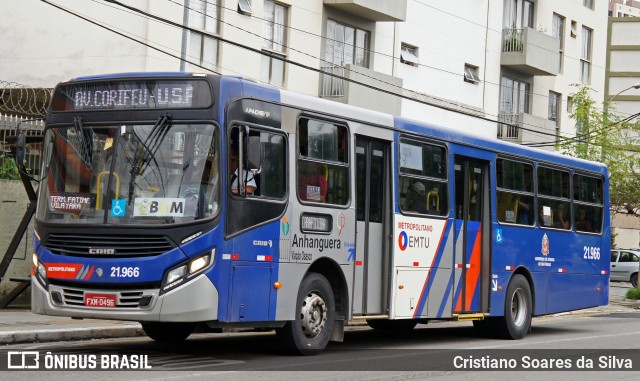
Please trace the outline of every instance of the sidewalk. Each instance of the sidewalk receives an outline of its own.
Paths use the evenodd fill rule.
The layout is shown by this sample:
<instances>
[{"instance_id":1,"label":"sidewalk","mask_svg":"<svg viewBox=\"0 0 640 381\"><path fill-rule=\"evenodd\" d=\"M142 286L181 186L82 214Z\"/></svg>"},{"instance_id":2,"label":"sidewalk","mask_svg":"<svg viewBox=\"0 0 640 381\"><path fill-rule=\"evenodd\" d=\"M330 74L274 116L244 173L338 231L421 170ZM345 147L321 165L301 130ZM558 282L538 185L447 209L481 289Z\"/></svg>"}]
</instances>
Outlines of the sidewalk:
<instances>
[{"instance_id":1,"label":"sidewalk","mask_svg":"<svg viewBox=\"0 0 640 381\"><path fill-rule=\"evenodd\" d=\"M140 336L144 334L139 323L132 322L90 319L79 320L63 317L38 315L24 309L5 309L0 311L0 345L24 343L95 339ZM624 301L624 294L631 285L627 283L611 283L610 302L609 306L602 306L588 310L582 310L581 313L587 313L591 310L598 313L619 311L630 309L640 309L640 301Z\"/></svg>"}]
</instances>

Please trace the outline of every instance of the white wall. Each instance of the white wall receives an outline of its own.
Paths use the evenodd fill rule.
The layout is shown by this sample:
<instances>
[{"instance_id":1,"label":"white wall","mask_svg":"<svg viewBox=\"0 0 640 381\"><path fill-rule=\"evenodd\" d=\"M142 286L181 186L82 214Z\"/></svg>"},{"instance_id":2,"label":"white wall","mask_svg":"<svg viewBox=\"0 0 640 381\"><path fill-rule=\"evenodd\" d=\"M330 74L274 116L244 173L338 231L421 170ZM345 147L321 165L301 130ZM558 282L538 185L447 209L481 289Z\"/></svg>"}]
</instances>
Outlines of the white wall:
<instances>
[{"instance_id":1,"label":"white wall","mask_svg":"<svg viewBox=\"0 0 640 381\"><path fill-rule=\"evenodd\" d=\"M0 1L0 34L2 41L0 48L0 79L37 87L53 87L57 82L78 76L91 74L136 71L179 70L179 61L149 50L146 46L129 40L64 12L38 0ZM178 29L167 27L115 8L106 2L94 2L83 0L56 0L55 3L123 31L137 38L177 49L179 55L181 33ZM177 21L182 22L182 11L176 12L179 7L168 2L151 2L147 0L135 0L127 2L136 7L157 12Z\"/></svg>"}]
</instances>

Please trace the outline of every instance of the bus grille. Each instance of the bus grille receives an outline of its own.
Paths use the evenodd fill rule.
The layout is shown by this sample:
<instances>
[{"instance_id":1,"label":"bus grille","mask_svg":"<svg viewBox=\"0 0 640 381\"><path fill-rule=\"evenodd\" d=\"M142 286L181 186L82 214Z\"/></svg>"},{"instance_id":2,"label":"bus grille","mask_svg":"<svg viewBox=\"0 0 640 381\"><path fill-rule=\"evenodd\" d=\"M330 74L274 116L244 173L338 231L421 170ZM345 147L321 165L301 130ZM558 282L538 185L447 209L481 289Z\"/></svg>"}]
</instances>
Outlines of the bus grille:
<instances>
[{"instance_id":1,"label":"bus grille","mask_svg":"<svg viewBox=\"0 0 640 381\"><path fill-rule=\"evenodd\" d=\"M65 234L50 234L43 243L47 249L56 254L62 255L82 257L135 257L159 255L171 250L175 247L166 236L96 236Z\"/></svg>"},{"instance_id":2,"label":"bus grille","mask_svg":"<svg viewBox=\"0 0 640 381\"><path fill-rule=\"evenodd\" d=\"M125 292L121 291L116 293L116 308L137 308L143 295L143 291L133 291ZM84 290L62 288L63 301L65 305L74 306L84 306L85 304L84 300L85 294Z\"/></svg>"}]
</instances>

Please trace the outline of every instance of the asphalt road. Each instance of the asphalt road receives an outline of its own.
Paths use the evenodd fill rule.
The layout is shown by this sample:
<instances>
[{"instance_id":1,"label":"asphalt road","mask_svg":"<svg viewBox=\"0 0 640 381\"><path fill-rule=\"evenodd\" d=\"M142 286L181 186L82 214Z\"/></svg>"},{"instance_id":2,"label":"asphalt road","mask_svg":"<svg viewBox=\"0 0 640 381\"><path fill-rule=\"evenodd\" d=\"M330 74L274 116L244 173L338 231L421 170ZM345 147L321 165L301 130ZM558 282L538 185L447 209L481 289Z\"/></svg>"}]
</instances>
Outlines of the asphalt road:
<instances>
[{"instance_id":1,"label":"asphalt road","mask_svg":"<svg viewBox=\"0 0 640 381\"><path fill-rule=\"evenodd\" d=\"M102 355L115 356L120 362L125 355L129 359L146 354L150 371L108 371L104 372L62 371L45 372L13 371L7 380L85 381L114 380L169 380L192 379L221 380L327 380L339 379L412 380L432 378L451 380L474 378L487 379L513 379L514 374L521 380L559 379L599 380L615 376L616 380L637 379L640 369L640 310L610 306L534 319L532 332L520 341L506 341L478 337L470 322L436 322L420 326L408 333L380 333L365 326L349 328L343 343L332 343L322 355L310 357L289 356L281 350L273 333L198 334L179 345L162 345L145 338L114 339L78 342L30 344L2 347L3 351L38 351L42 363L48 351L61 362L93 355L99 364ZM479 370L493 370L500 360L503 364L502 370L477 372ZM633 371L624 371L630 365ZM512 372L520 368L523 372Z\"/></svg>"}]
</instances>

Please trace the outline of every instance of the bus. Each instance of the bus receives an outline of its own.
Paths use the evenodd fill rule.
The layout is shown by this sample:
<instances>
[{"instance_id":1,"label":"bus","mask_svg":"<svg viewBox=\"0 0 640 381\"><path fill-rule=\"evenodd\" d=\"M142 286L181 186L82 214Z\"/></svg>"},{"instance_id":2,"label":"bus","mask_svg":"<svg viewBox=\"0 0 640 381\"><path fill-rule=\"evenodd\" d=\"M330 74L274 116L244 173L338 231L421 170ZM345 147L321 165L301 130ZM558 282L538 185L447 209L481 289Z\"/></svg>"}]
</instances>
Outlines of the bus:
<instances>
[{"instance_id":1,"label":"bus","mask_svg":"<svg viewBox=\"0 0 640 381\"><path fill-rule=\"evenodd\" d=\"M237 77L179 72L175 73L130 73L81 77L56 85L47 114L35 226L32 280L32 312L48 315L138 321L150 339L169 342L185 340L191 333L235 329L272 330L294 354L318 355L330 341L343 341L346 323L360 320L379 330L407 330L436 319L471 321L480 333L507 339L520 339L530 331L532 317L608 304L610 235L608 172L604 165L497 140L480 138L457 130L417 121L287 91Z\"/></svg>"}]
</instances>

